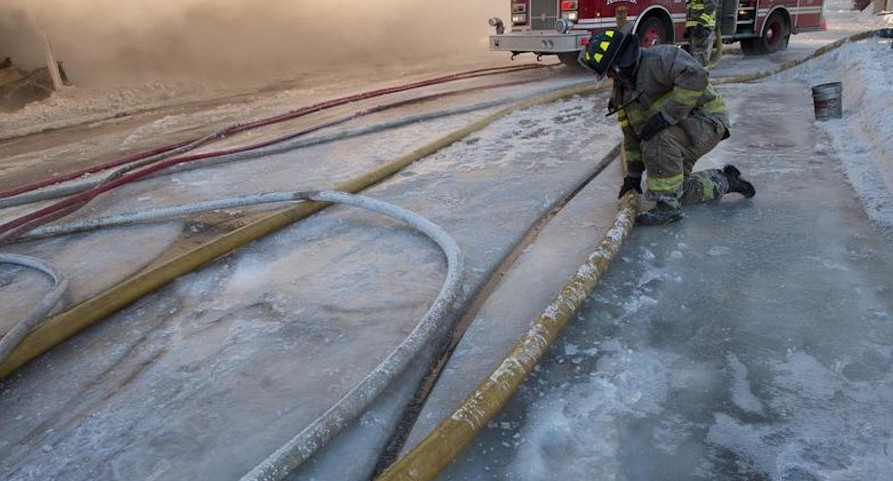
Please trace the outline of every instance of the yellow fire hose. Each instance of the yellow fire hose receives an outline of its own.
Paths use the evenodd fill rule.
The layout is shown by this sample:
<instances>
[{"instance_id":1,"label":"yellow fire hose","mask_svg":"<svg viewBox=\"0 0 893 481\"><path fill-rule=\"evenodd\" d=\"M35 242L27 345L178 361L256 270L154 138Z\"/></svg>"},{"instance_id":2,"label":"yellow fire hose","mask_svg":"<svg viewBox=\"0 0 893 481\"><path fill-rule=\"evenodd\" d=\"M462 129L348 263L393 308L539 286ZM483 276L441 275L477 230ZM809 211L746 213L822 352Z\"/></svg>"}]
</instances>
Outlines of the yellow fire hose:
<instances>
[{"instance_id":1,"label":"yellow fire hose","mask_svg":"<svg viewBox=\"0 0 893 481\"><path fill-rule=\"evenodd\" d=\"M431 481L453 460L488 422L493 419L531 371L564 326L575 313L577 308L592 290L610 261L619 249L632 225L636 212L629 193L622 201L615 224L585 263L530 329L518 342L507 357L448 418L443 421L411 451L388 468L376 481ZM794 67L836 49L848 42L857 41L875 35L876 31L865 31L834 42L821 48L802 60L788 62L770 71L715 79L717 84L738 83L764 78ZM578 289L587 289L584 294Z\"/></svg>"},{"instance_id":2,"label":"yellow fire hose","mask_svg":"<svg viewBox=\"0 0 893 481\"><path fill-rule=\"evenodd\" d=\"M623 198L615 223L597 247L544 312L514 346L507 357L476 389L449 418L445 420L414 449L406 456L400 459L379 477L377 481L416 480L432 480L453 460L510 398L555 340L589 295L606 270L632 228L636 216L635 197L631 192Z\"/></svg>"},{"instance_id":3,"label":"yellow fire hose","mask_svg":"<svg viewBox=\"0 0 893 481\"><path fill-rule=\"evenodd\" d=\"M146 271L134 276L80 304L43 322L28 334L0 365L0 380L6 377L14 371L75 334L136 301L143 296L165 285L180 276L193 271L233 251L325 208L329 204L310 202L279 210L254 222L215 239ZM389 177L415 162L434 153L504 117L519 110L573 96L588 94L599 90L600 84L574 87L539 96L503 109L417 149L331 189L349 193L356 193Z\"/></svg>"},{"instance_id":4,"label":"yellow fire hose","mask_svg":"<svg viewBox=\"0 0 893 481\"><path fill-rule=\"evenodd\" d=\"M434 479L499 411L557 337L561 330L595 286L612 258L619 250L634 222L635 208L632 195L627 195L622 202L614 225L593 253L501 364L457 410L407 455L396 462L380 477L379 481L408 480L418 481ZM0 380L66 339L175 279L262 237L325 208L329 204L307 203L283 209L129 279L65 312L51 318L33 330L0 366ZM331 189L354 193L383 180L416 161L425 157L516 111L576 95L590 94L605 88L600 84L566 89L511 106L402 156L377 169ZM848 42L857 41L875 35L875 31L866 31L839 40L820 48L804 59L789 62L769 71L715 79L716 84L739 83L764 78L794 67L836 49Z\"/></svg>"}]
</instances>

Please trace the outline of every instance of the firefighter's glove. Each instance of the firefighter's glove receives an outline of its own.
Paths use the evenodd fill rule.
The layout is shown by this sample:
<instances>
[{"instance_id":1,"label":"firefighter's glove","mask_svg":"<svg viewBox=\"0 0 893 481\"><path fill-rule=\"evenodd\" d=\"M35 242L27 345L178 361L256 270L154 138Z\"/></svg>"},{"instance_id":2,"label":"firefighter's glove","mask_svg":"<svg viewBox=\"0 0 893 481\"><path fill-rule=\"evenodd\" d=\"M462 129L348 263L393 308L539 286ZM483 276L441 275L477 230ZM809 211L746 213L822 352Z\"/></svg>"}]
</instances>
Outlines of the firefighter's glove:
<instances>
[{"instance_id":1,"label":"firefighter's glove","mask_svg":"<svg viewBox=\"0 0 893 481\"><path fill-rule=\"evenodd\" d=\"M641 177L626 176L624 178L622 186L618 195L618 199L621 199L625 194L631 190L635 190L637 193L642 194L641 183Z\"/></svg>"},{"instance_id":2,"label":"firefighter's glove","mask_svg":"<svg viewBox=\"0 0 893 481\"><path fill-rule=\"evenodd\" d=\"M640 130L639 135L640 140L645 141L649 140L670 126L670 125L662 113L658 113L649 119Z\"/></svg>"}]
</instances>

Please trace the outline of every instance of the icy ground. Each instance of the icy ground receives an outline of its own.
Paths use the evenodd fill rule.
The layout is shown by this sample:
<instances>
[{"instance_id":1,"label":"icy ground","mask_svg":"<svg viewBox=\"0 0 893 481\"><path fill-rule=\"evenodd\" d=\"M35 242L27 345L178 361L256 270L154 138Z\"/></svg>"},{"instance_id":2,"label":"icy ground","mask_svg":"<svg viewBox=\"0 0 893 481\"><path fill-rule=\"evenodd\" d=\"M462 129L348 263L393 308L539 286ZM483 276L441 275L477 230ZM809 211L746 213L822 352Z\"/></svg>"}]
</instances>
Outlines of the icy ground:
<instances>
[{"instance_id":1,"label":"icy ground","mask_svg":"<svg viewBox=\"0 0 893 481\"><path fill-rule=\"evenodd\" d=\"M792 71L764 81L720 87L732 114L732 137L698 164L702 168L735 163L756 183L758 195L750 201L726 198L717 206L690 207L682 224L656 229L637 228L583 312L505 410L439 480L548 480L552 479L837 481L893 479L890 444L893 439L893 270L891 180L893 137L893 55L889 39L872 38L840 49ZM843 81L843 119L815 122L810 86Z\"/></svg>"},{"instance_id":2,"label":"icy ground","mask_svg":"<svg viewBox=\"0 0 893 481\"><path fill-rule=\"evenodd\" d=\"M736 162L758 185L756 199L691 209L683 223L663 229L638 229L579 319L510 407L443 478L450 479L733 479L810 480L889 479L893 476L886 447L891 432L891 247L882 227L889 223L890 121L890 40L871 39L842 49L783 76L758 83L722 86L734 121L733 137L701 163L702 168ZM236 479L336 399L411 327L440 284L443 266L435 249L407 230L342 208L260 242L145 299L0 384L0 466L10 479ZM603 117L603 99L576 98L521 113L451 147L369 193L425 214L456 236L469 258L468 291L487 276L525 228L586 172L594 159L617 141L617 127ZM487 113L481 113L315 148L135 185L90 207L93 214L272 188L315 188L348 177ZM18 248L54 260L80 280L71 296L82 298L104 281L101 266L142 266L185 228L173 222L130 230L128 238L109 231ZM844 81L844 119L814 123L809 86L830 81ZM609 209L614 207L616 179L606 178L577 214L593 239ZM532 305L556 292L535 269L513 295ZM161 105L175 87L157 86L125 97L124 109L143 108L142 95ZM189 120L174 114L124 137L136 141ZM26 130L39 125L50 107L36 107L7 120ZM343 456L300 479L345 479ZM749 64L732 53L723 75L771 65L775 59L756 59ZM793 39L791 55L816 48L829 39L820 35ZM588 240L577 231L555 241L561 253ZM367 444L346 452L359 465L376 455ZM373 410L358 424L386 431L385 418ZM841 0L835 13L864 28L872 22L850 14ZM9 297L37 296L43 287L34 280ZM241 105L224 105L204 118L248 111ZM520 333L497 326L490 333L513 341ZM287 93L259 105L265 111L289 100ZM90 102L80 99L66 105L90 115ZM557 254L542 269L560 264ZM519 317L523 325L539 313Z\"/></svg>"}]
</instances>

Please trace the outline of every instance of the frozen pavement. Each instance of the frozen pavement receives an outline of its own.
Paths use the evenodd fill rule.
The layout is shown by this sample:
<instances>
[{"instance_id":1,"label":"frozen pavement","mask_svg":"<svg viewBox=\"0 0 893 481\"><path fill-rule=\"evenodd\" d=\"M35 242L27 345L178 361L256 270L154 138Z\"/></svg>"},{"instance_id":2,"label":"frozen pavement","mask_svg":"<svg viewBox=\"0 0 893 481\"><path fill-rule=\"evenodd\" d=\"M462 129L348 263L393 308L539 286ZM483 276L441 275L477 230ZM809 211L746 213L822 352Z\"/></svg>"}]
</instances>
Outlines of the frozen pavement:
<instances>
[{"instance_id":1,"label":"frozen pavement","mask_svg":"<svg viewBox=\"0 0 893 481\"><path fill-rule=\"evenodd\" d=\"M182 278L60 346L4 381L0 399L2 468L13 479L179 479L186 475L206 479L237 479L324 412L397 345L417 323L443 282L443 258L437 248L413 231L364 212L338 207L255 243L229 257ZM410 209L443 226L461 245L468 265L463 289L474 292L525 233L528 227L593 170L593 163L620 139L611 119L590 119L591 100L578 97L517 113L410 167L364 194ZM134 184L90 207L91 215L263 190L319 188L349 178L489 113L484 111L322 145ZM131 229L118 229L14 246L16 252L48 256L66 273L80 266L105 265L113 273L134 268L115 261L130 251L146 256L170 239L131 240ZM364 414L357 426L385 439L427 365L424 358L383 397L382 407ZM350 466L368 474L381 441L363 438ZM16 287L34 297L41 293L40 279L16 280ZM175 233L185 227L177 222L164 223L164 232ZM345 478L343 457L334 465Z\"/></svg>"},{"instance_id":2,"label":"frozen pavement","mask_svg":"<svg viewBox=\"0 0 893 481\"><path fill-rule=\"evenodd\" d=\"M581 317L507 411L444 477L458 479L545 479L598 476L617 479L821 479L884 479L891 474L877 450L889 437L884 399L889 352L889 239L870 223L858 195L884 203L879 184L851 182L845 165L890 172L889 142L889 131L870 129L889 120L889 82L876 81L889 68L889 40L857 45L782 78L755 84L722 87L733 114L733 138L701 163L703 167L734 161L758 184L754 200L690 209L683 224L651 230L638 228ZM341 208L254 244L237 255L184 278L63 346L0 385L0 468L8 479L236 479L331 404L412 327L442 282L442 259L429 243L407 229ZM618 141L619 131L594 100L577 98L518 114L422 162L367 194L422 213L454 234L469 258L468 292L480 285L527 227L588 172L593 162ZM170 183L147 181L93 207L95 213L139 208L156 200L176 202L272 188L310 188L359 172L469 119L453 119L250 162L179 175ZM532 250L545 256L526 259L498 300L518 312L512 320L524 326L589 250L612 212L616 185L608 171L556 225L575 227L571 234L547 232ZM367 432L384 437L415 379L404 379L295 479L361 479L378 453ZM83 235L69 245L57 241L32 248L96 284L91 252L109 252L106 264L143 264L185 227L173 221L138 243L107 233ZM813 123L809 85L844 79L845 120ZM496 327L485 332L503 345L517 338L519 331ZM40 287L19 285L21 292L36 296ZM860 59L876 59L877 69L865 69ZM453 368L454 378L472 375ZM510 298L523 295L525 307Z\"/></svg>"},{"instance_id":3,"label":"frozen pavement","mask_svg":"<svg viewBox=\"0 0 893 481\"><path fill-rule=\"evenodd\" d=\"M682 223L656 228L637 227L577 320L501 414L439 479L444 480L546 480L551 479L832 481L893 478L893 462L889 449L893 427L893 248L889 212L893 100L888 74L893 64L889 40L871 39L843 48L804 67L767 81L721 87L733 119L732 137L699 163L698 169L734 163L756 184L757 196L747 201L732 194L717 205L688 207ZM844 81L844 119L815 122L809 86L832 81Z\"/></svg>"}]
</instances>

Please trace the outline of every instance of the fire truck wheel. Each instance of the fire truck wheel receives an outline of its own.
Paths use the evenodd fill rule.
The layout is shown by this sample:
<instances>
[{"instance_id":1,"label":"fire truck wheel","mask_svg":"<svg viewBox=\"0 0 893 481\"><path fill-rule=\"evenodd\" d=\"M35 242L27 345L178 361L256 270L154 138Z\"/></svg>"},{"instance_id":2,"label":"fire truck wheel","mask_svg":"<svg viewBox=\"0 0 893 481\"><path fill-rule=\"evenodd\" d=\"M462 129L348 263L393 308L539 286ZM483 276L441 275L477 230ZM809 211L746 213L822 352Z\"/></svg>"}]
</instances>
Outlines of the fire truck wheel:
<instances>
[{"instance_id":1,"label":"fire truck wheel","mask_svg":"<svg viewBox=\"0 0 893 481\"><path fill-rule=\"evenodd\" d=\"M558 53L557 55L561 63L566 66L575 67L580 67L580 64L578 62L578 52L564 52L562 53Z\"/></svg>"},{"instance_id":2,"label":"fire truck wheel","mask_svg":"<svg viewBox=\"0 0 893 481\"><path fill-rule=\"evenodd\" d=\"M673 40L669 34L669 30L664 21L655 16L650 16L641 22L636 31L637 36L640 38L642 47L647 47L659 44L672 44Z\"/></svg>"},{"instance_id":3,"label":"fire truck wheel","mask_svg":"<svg viewBox=\"0 0 893 481\"><path fill-rule=\"evenodd\" d=\"M744 55L747 56L753 55L757 55L759 52L756 51L755 39L742 39L740 42L740 46Z\"/></svg>"},{"instance_id":4,"label":"fire truck wheel","mask_svg":"<svg viewBox=\"0 0 893 481\"><path fill-rule=\"evenodd\" d=\"M745 55L754 55L769 54L784 50L787 48L790 35L790 29L788 24L784 17L781 13L775 12L767 19L763 33L760 38L746 39L741 40L741 46L742 50Z\"/></svg>"}]
</instances>

